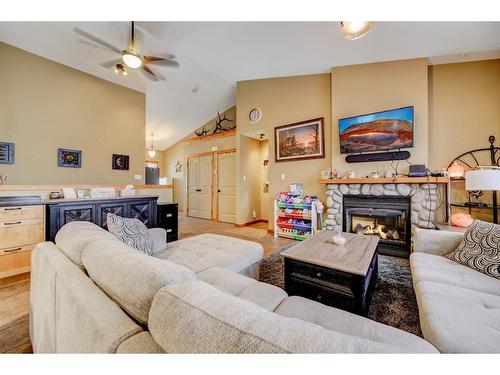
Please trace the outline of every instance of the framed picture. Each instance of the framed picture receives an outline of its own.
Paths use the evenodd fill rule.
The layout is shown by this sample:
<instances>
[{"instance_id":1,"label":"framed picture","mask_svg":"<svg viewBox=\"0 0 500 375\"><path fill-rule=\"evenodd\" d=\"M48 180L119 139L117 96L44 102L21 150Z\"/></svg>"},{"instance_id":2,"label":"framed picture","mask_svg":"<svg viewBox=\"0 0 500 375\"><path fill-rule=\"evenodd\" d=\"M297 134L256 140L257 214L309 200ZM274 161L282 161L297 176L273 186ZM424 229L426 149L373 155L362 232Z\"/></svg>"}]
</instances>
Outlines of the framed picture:
<instances>
[{"instance_id":1,"label":"framed picture","mask_svg":"<svg viewBox=\"0 0 500 375\"><path fill-rule=\"evenodd\" d=\"M14 143L2 142L0 142L0 164L14 164L14 158L15 154L14 152L15 148Z\"/></svg>"},{"instance_id":2,"label":"framed picture","mask_svg":"<svg viewBox=\"0 0 500 375\"><path fill-rule=\"evenodd\" d=\"M58 148L58 167L77 168L81 168L82 154L81 150L75 150Z\"/></svg>"},{"instance_id":3,"label":"framed picture","mask_svg":"<svg viewBox=\"0 0 500 375\"><path fill-rule=\"evenodd\" d=\"M129 170L129 157L128 155L114 154L112 156L112 169L115 170Z\"/></svg>"},{"instance_id":4,"label":"framed picture","mask_svg":"<svg viewBox=\"0 0 500 375\"><path fill-rule=\"evenodd\" d=\"M275 128L275 162L281 162L320 158L325 158L324 139L324 117L281 126Z\"/></svg>"}]
</instances>

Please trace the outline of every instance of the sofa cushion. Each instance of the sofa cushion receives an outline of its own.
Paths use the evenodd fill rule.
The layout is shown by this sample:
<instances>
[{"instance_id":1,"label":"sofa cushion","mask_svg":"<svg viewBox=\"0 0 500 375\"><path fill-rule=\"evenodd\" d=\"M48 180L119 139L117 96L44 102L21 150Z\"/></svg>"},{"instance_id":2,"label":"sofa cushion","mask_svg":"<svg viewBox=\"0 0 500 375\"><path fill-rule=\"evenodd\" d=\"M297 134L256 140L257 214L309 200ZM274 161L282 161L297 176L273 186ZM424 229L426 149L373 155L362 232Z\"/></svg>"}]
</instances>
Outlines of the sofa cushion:
<instances>
[{"instance_id":1,"label":"sofa cushion","mask_svg":"<svg viewBox=\"0 0 500 375\"><path fill-rule=\"evenodd\" d=\"M293 296L286 299L275 311L277 314L310 322L336 332L355 336L376 342L397 346L405 349L411 352L436 352L436 349L426 341L412 334L406 332L339 309L333 308L311 300L296 296Z\"/></svg>"},{"instance_id":2,"label":"sofa cushion","mask_svg":"<svg viewBox=\"0 0 500 375\"><path fill-rule=\"evenodd\" d=\"M415 284L421 281L431 281L478 291L493 294L500 296L500 281L496 279L474 270L468 267L455 262L445 257L423 253L412 253L410 257L410 262L412 273L413 282Z\"/></svg>"},{"instance_id":3,"label":"sofa cushion","mask_svg":"<svg viewBox=\"0 0 500 375\"><path fill-rule=\"evenodd\" d=\"M157 256L183 266L197 273L213 267L222 267L237 272L241 271L261 260L263 255L263 247L258 243L231 237L214 234L203 234L173 242L168 244L166 250L158 254Z\"/></svg>"},{"instance_id":4,"label":"sofa cushion","mask_svg":"<svg viewBox=\"0 0 500 375\"><path fill-rule=\"evenodd\" d=\"M57 274L56 281L55 315L56 323L55 333L56 337L56 353L115 353L119 345L129 337L143 331L118 305L107 297L104 292L100 289L79 269L74 269Z\"/></svg>"},{"instance_id":5,"label":"sofa cushion","mask_svg":"<svg viewBox=\"0 0 500 375\"><path fill-rule=\"evenodd\" d=\"M283 290L275 286L257 281L253 279L226 269L218 267L214 267L197 274L197 278L230 295L250 301L269 311L274 311L283 300L287 297L287 293Z\"/></svg>"},{"instance_id":6,"label":"sofa cushion","mask_svg":"<svg viewBox=\"0 0 500 375\"><path fill-rule=\"evenodd\" d=\"M149 232L147 227L140 220L133 218L123 218L115 214L107 213L107 224L108 230L122 242L133 248L151 256L155 256L156 254L154 247L154 243L152 235Z\"/></svg>"},{"instance_id":7,"label":"sofa cushion","mask_svg":"<svg viewBox=\"0 0 500 375\"><path fill-rule=\"evenodd\" d=\"M113 240L117 241L115 237L109 232L90 222L82 221L75 221L66 224L58 231L55 238L55 242L57 246L72 262L80 267L83 267L81 258L83 250L88 244L97 240L104 239Z\"/></svg>"},{"instance_id":8,"label":"sofa cushion","mask_svg":"<svg viewBox=\"0 0 500 375\"><path fill-rule=\"evenodd\" d=\"M373 352L401 352L410 351L405 348L394 345L377 342L328 330L312 323L282 316L268 311L246 300L231 296L201 281L193 281L162 288L155 296L151 309L148 327L155 341L168 353L350 353Z\"/></svg>"},{"instance_id":9,"label":"sofa cushion","mask_svg":"<svg viewBox=\"0 0 500 375\"><path fill-rule=\"evenodd\" d=\"M424 337L442 352L449 353L500 353L500 296L481 292L474 290L432 281L420 281L414 285L419 308L420 323Z\"/></svg>"},{"instance_id":10,"label":"sofa cushion","mask_svg":"<svg viewBox=\"0 0 500 375\"><path fill-rule=\"evenodd\" d=\"M167 285L196 279L195 275L189 270L181 266L168 261L148 256L116 240L102 240L92 242L83 251L82 260L90 278L109 296L133 317L142 323L146 323L153 297L158 290Z\"/></svg>"},{"instance_id":11,"label":"sofa cushion","mask_svg":"<svg viewBox=\"0 0 500 375\"><path fill-rule=\"evenodd\" d=\"M495 278L500 279L500 225L491 223L484 222L476 219L473 224L468 228L462 240L456 250L445 256L454 261L467 266L475 270Z\"/></svg>"}]
</instances>

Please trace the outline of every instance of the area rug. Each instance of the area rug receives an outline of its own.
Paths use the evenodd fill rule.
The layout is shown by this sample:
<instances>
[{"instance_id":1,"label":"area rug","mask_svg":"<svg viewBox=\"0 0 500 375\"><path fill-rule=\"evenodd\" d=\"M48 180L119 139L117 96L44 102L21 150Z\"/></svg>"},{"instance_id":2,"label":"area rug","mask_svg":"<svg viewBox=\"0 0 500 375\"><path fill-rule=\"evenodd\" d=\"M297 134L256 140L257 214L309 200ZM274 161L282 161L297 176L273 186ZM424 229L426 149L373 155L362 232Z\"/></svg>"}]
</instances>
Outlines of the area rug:
<instances>
[{"instance_id":1,"label":"area rug","mask_svg":"<svg viewBox=\"0 0 500 375\"><path fill-rule=\"evenodd\" d=\"M392 326L422 337L419 321L418 308L414 292L408 259L394 257L383 255L379 255L379 265L378 278L368 316L372 320ZM260 266L260 281L275 285L281 288L284 288L284 276L283 257L281 253L294 244L291 244L276 251L269 256L263 259Z\"/></svg>"}]
</instances>

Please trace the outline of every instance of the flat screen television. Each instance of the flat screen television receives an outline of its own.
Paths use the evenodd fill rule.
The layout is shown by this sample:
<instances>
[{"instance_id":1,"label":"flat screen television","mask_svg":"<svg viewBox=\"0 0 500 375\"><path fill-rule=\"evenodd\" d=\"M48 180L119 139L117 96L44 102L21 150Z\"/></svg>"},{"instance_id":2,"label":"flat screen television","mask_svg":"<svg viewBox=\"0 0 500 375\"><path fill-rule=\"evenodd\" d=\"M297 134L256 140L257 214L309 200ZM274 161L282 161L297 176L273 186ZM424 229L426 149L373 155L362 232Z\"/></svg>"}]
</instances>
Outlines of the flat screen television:
<instances>
[{"instance_id":1,"label":"flat screen television","mask_svg":"<svg viewBox=\"0 0 500 375\"><path fill-rule=\"evenodd\" d=\"M340 141L340 150L342 154L383 151L413 147L414 143L414 106L405 107L340 119L338 124Z\"/></svg>"}]
</instances>

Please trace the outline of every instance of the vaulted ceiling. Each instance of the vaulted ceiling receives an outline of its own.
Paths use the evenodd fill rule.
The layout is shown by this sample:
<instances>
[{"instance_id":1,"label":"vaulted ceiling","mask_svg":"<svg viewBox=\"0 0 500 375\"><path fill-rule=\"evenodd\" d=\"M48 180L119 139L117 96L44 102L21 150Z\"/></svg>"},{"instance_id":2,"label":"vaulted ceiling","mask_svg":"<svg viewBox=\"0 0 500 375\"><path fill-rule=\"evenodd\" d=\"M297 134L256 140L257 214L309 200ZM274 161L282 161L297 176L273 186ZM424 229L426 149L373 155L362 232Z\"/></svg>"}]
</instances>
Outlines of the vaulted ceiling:
<instances>
[{"instance_id":1,"label":"vaulted ceiling","mask_svg":"<svg viewBox=\"0 0 500 375\"><path fill-rule=\"evenodd\" d=\"M338 22L233 22L137 22L141 51L148 54L171 52L180 64L180 69L162 67L156 68L167 80L160 82L151 82L137 72L122 76L98 65L116 56L107 50L90 46L79 42L80 37L73 32L73 27L78 27L120 48L125 48L130 31L130 24L126 22L24 22L1 22L0 27L0 40L52 60L145 93L147 102L147 133L154 132L157 148L164 150L214 116L217 110L224 110L235 104L236 82L242 80L328 72L335 66L422 57L429 57L431 62L466 61L470 59L500 57L500 23L490 22L377 22L367 37L354 41L343 40L340 35Z\"/></svg>"}]
</instances>

